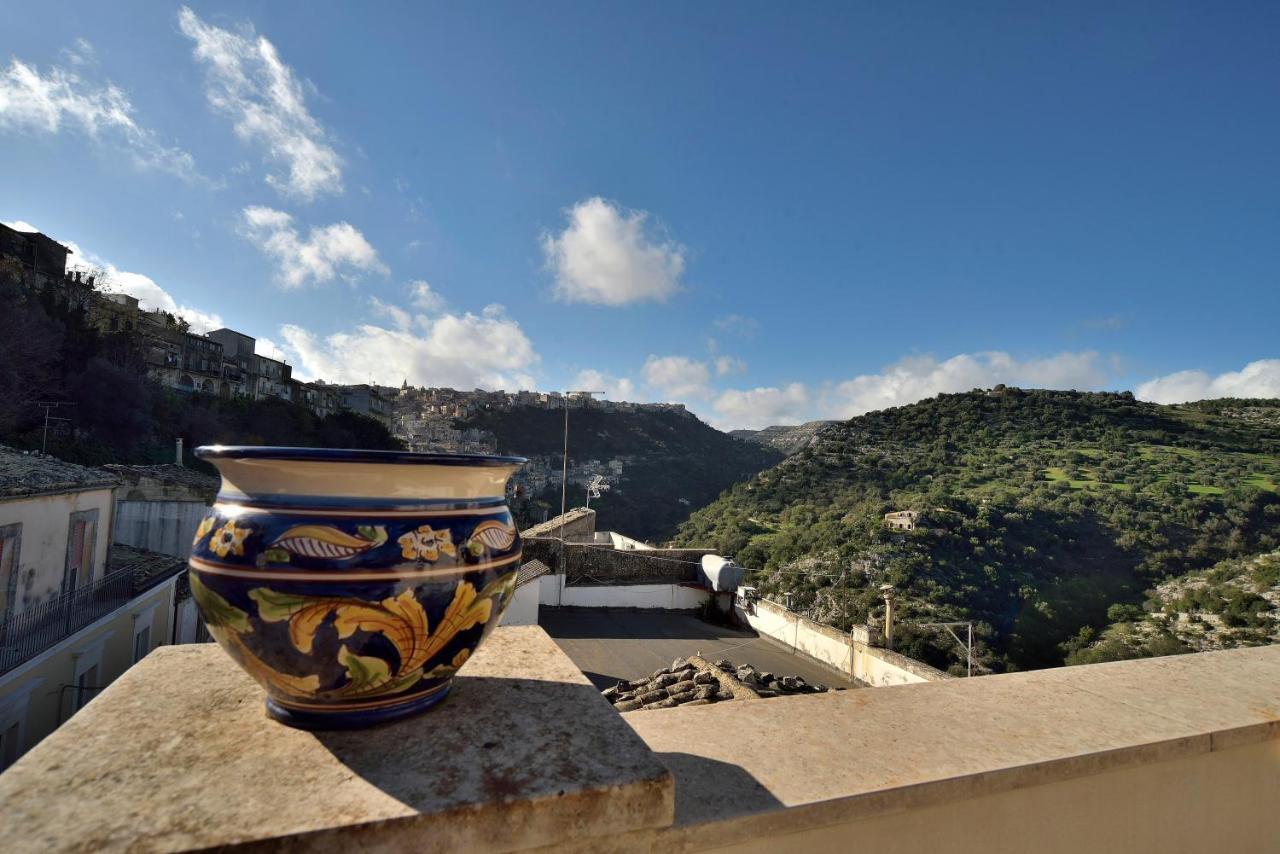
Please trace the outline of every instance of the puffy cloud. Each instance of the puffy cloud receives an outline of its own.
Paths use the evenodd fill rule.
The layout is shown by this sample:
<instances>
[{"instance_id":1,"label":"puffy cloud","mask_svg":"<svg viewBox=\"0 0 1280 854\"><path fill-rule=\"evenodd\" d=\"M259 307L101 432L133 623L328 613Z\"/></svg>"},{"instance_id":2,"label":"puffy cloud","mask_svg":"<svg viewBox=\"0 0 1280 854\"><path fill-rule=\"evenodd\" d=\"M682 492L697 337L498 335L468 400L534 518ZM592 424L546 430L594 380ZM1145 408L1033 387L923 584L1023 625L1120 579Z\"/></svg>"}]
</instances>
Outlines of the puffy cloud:
<instances>
[{"instance_id":1,"label":"puffy cloud","mask_svg":"<svg viewBox=\"0 0 1280 854\"><path fill-rule=\"evenodd\" d=\"M792 383L784 387L762 387L746 390L728 390L721 393L714 401L713 408L716 414L711 421L722 429L748 428L756 429L779 424L796 424L810 419L811 395L803 383Z\"/></svg>"},{"instance_id":2,"label":"puffy cloud","mask_svg":"<svg viewBox=\"0 0 1280 854\"><path fill-rule=\"evenodd\" d=\"M303 239L291 216L285 212L262 206L250 206L242 210L240 232L243 237L258 244L264 253L275 260L278 269L277 280L287 288L300 288L309 282L324 283L338 276L350 282L369 272L390 273L376 252L358 229L346 222L311 228L307 238Z\"/></svg>"},{"instance_id":3,"label":"puffy cloud","mask_svg":"<svg viewBox=\"0 0 1280 854\"><path fill-rule=\"evenodd\" d=\"M238 34L203 22L190 8L183 6L177 19L182 33L194 42L193 54L206 70L206 96L213 109L232 118L236 135L242 140L263 145L268 160L285 165L285 171L268 175L267 182L282 194L308 201L324 194L342 193L342 159L328 143L325 131L307 108L303 87L290 67L282 61L274 45L246 24Z\"/></svg>"},{"instance_id":4,"label":"puffy cloud","mask_svg":"<svg viewBox=\"0 0 1280 854\"><path fill-rule=\"evenodd\" d=\"M172 296L150 277L143 274L119 269L114 264L91 252L84 251L73 241L61 240L70 250L67 260L68 269L95 272L101 277L98 281L100 288L107 291L124 293L139 299L139 306L146 310L157 310L166 311L187 320L194 332L202 333L224 326L222 318L215 313L205 312L197 308L179 304ZM21 220L2 223L18 231L29 232L41 231L36 226Z\"/></svg>"},{"instance_id":5,"label":"puffy cloud","mask_svg":"<svg viewBox=\"0 0 1280 854\"><path fill-rule=\"evenodd\" d=\"M879 373L862 375L824 387L818 404L825 417L848 418L868 412L911 403L941 393L951 393L994 386L1001 383L1020 386L1065 389L1095 389L1105 384L1110 377L1103 360L1096 352L1064 352L1048 358L1019 360L1004 352L992 351L972 354L961 354L940 362L932 356L910 356L888 366Z\"/></svg>"},{"instance_id":6,"label":"puffy cloud","mask_svg":"<svg viewBox=\"0 0 1280 854\"><path fill-rule=\"evenodd\" d=\"M544 234L541 242L547 265L555 276L554 295L565 301L610 306L619 306L642 301L664 301L676 292L685 266L685 249L679 244L646 230L647 212L627 210L596 196L580 202L567 211L568 224L558 235Z\"/></svg>"},{"instance_id":7,"label":"puffy cloud","mask_svg":"<svg viewBox=\"0 0 1280 854\"><path fill-rule=\"evenodd\" d=\"M45 73L14 58L7 69L0 70L0 130L37 135L54 135L66 130L78 131L95 141L107 141L127 151L136 167L169 173L189 182L208 182L196 169L194 158L183 149L164 144L154 131L139 124L134 117L134 108L127 94L114 84L85 81L76 71L54 66ZM69 54L74 64L84 67L93 48L81 40L77 45L78 51Z\"/></svg>"},{"instance_id":8,"label":"puffy cloud","mask_svg":"<svg viewBox=\"0 0 1280 854\"><path fill-rule=\"evenodd\" d=\"M658 390L671 402L681 402L691 399L704 399L711 395L709 384L711 370L705 362L693 360L683 356L663 356L650 355L641 370L646 384Z\"/></svg>"},{"instance_id":9,"label":"puffy cloud","mask_svg":"<svg viewBox=\"0 0 1280 854\"><path fill-rule=\"evenodd\" d=\"M1140 385L1134 395L1142 400L1167 404L1226 397L1249 398L1280 398L1280 359L1264 359L1251 362L1238 372L1227 372L1214 376L1199 370L1188 370L1174 373L1153 379Z\"/></svg>"},{"instance_id":10,"label":"puffy cloud","mask_svg":"<svg viewBox=\"0 0 1280 854\"><path fill-rule=\"evenodd\" d=\"M413 305L423 311L432 312L444 310L446 303L443 297L435 291L431 287L425 280L414 280L409 283L410 298Z\"/></svg>"},{"instance_id":11,"label":"puffy cloud","mask_svg":"<svg viewBox=\"0 0 1280 854\"><path fill-rule=\"evenodd\" d=\"M405 378L415 385L497 389L528 389L535 385L529 371L540 359L518 323L502 314L497 306L489 306L483 314L411 314L379 302L374 308L392 318L391 327L368 324L358 325L354 330L321 337L301 327L289 324L281 327L282 349L293 358L295 377L343 383L374 382L396 386Z\"/></svg>"},{"instance_id":12,"label":"puffy cloud","mask_svg":"<svg viewBox=\"0 0 1280 854\"><path fill-rule=\"evenodd\" d=\"M644 402L647 398L637 388L633 380L625 377L617 377L592 369L588 369L579 372L574 381L574 390L581 390L602 391L606 399L617 401Z\"/></svg>"}]
</instances>

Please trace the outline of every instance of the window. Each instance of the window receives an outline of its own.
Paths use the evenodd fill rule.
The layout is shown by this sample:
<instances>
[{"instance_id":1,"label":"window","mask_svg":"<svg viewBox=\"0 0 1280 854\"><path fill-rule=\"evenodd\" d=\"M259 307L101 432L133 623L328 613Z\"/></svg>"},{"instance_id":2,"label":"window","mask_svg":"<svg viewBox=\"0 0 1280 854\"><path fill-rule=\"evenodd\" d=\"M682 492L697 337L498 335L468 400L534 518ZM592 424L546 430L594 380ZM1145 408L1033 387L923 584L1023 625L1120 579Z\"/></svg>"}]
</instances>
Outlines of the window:
<instances>
[{"instance_id":1,"label":"window","mask_svg":"<svg viewBox=\"0 0 1280 854\"><path fill-rule=\"evenodd\" d=\"M13 613L15 607L16 589L19 572L19 550L21 539L21 523L0 525L0 621L4 620Z\"/></svg>"},{"instance_id":2,"label":"window","mask_svg":"<svg viewBox=\"0 0 1280 854\"><path fill-rule=\"evenodd\" d=\"M15 721L0 733L0 770L6 769L21 755L21 723Z\"/></svg>"},{"instance_id":3,"label":"window","mask_svg":"<svg viewBox=\"0 0 1280 854\"><path fill-rule=\"evenodd\" d=\"M69 593L91 582L93 575L94 552L96 543L98 510L93 509L71 513L63 588L63 593Z\"/></svg>"},{"instance_id":4,"label":"window","mask_svg":"<svg viewBox=\"0 0 1280 854\"><path fill-rule=\"evenodd\" d=\"M99 665L95 664L78 675L76 683L74 710L78 711L91 700L99 686Z\"/></svg>"},{"instance_id":5,"label":"window","mask_svg":"<svg viewBox=\"0 0 1280 854\"><path fill-rule=\"evenodd\" d=\"M134 639L134 655L133 660L135 664L142 659L150 650L150 626L146 626L136 633Z\"/></svg>"}]
</instances>

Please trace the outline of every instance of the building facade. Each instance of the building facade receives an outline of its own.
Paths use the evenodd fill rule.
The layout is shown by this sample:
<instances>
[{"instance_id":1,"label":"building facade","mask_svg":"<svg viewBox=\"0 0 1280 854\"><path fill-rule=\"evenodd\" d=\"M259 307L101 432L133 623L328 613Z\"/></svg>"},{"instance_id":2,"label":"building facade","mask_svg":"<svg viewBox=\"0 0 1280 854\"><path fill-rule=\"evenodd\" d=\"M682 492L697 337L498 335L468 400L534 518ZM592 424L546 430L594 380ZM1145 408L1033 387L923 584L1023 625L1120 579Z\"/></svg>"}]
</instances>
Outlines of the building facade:
<instances>
[{"instance_id":1,"label":"building facade","mask_svg":"<svg viewBox=\"0 0 1280 854\"><path fill-rule=\"evenodd\" d=\"M185 605L180 584L186 566L183 557L113 543L116 515L116 494L124 482L112 473L0 446L0 670L0 768L6 767L63 722L124 671L158 644L196 639L191 628L185 637L174 634L175 616Z\"/></svg>"}]
</instances>

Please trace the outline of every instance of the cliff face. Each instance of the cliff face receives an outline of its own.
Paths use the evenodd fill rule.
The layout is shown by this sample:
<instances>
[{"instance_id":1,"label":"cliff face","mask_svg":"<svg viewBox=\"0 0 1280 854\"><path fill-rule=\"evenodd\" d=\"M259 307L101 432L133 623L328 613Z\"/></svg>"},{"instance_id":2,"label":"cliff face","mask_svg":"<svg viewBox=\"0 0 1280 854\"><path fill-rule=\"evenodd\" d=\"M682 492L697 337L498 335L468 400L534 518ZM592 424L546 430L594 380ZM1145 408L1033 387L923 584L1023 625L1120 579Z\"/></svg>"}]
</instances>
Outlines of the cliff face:
<instances>
[{"instance_id":1,"label":"cliff face","mask_svg":"<svg viewBox=\"0 0 1280 854\"><path fill-rule=\"evenodd\" d=\"M642 540L659 541L670 537L693 510L715 500L721 492L782 460L782 454L770 447L738 440L683 412L648 409L628 412L589 408L571 410L569 419L568 506L582 506L588 483L598 475L607 489L589 503L597 513L597 530L615 530ZM522 525L535 524L559 513L564 412L528 406L480 412L456 424L461 428L482 430L496 437L496 451L529 456L530 462L515 480L521 492L512 507Z\"/></svg>"}]
</instances>

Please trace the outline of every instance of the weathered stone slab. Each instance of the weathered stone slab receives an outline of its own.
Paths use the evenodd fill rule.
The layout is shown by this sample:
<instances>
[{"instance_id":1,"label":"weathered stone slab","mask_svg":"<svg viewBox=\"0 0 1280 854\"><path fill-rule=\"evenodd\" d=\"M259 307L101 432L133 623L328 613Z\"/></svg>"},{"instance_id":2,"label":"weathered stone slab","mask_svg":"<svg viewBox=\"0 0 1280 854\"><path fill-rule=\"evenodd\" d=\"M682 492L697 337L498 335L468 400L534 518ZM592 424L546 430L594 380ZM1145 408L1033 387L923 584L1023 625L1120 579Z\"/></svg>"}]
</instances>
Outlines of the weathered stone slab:
<instances>
[{"instance_id":1,"label":"weathered stone slab","mask_svg":"<svg viewBox=\"0 0 1280 854\"><path fill-rule=\"evenodd\" d=\"M6 851L178 850L216 846L315 850L364 849L497 851L560 844L669 825L673 816L673 782L670 773L548 636L538 627L500 627L467 665L445 702L417 718L369 730L340 733L310 733L286 727L266 717L262 691L215 645L167 647L154 651L0 777L0 827Z\"/></svg>"}]
</instances>

